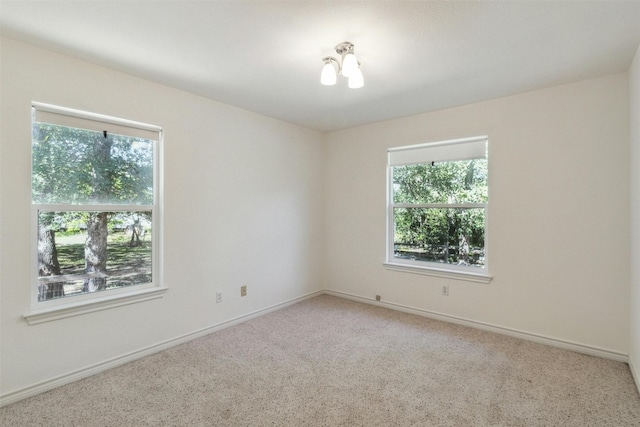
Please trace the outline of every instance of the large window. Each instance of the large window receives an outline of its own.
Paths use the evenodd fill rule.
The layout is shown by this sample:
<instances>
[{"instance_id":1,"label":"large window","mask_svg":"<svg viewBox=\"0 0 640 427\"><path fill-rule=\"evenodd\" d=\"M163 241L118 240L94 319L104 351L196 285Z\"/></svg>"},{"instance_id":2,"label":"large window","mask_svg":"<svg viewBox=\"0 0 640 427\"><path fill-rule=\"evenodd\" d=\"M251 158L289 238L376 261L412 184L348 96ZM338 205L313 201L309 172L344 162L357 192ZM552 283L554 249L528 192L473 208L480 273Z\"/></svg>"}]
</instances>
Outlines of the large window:
<instances>
[{"instance_id":1,"label":"large window","mask_svg":"<svg viewBox=\"0 0 640 427\"><path fill-rule=\"evenodd\" d=\"M486 236L486 224L488 200L487 137L482 137L393 148L388 153L387 265L392 268L402 268L412 271L488 282Z\"/></svg>"},{"instance_id":2,"label":"large window","mask_svg":"<svg viewBox=\"0 0 640 427\"><path fill-rule=\"evenodd\" d=\"M32 313L44 308L93 303L159 287L160 214L159 203L159 158L161 129L155 126L42 104L34 103L32 130L32 205L34 258L33 262Z\"/></svg>"}]
</instances>

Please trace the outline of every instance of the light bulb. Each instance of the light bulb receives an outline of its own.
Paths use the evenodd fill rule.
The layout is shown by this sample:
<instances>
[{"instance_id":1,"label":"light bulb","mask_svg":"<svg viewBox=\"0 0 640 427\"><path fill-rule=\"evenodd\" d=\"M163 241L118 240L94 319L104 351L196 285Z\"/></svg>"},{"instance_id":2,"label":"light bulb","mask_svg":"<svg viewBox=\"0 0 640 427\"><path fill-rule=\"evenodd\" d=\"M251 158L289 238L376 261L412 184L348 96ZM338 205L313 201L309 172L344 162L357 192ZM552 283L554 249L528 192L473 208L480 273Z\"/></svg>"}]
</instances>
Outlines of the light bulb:
<instances>
[{"instance_id":1,"label":"light bulb","mask_svg":"<svg viewBox=\"0 0 640 427\"><path fill-rule=\"evenodd\" d=\"M343 59L342 66L342 75L346 77L351 77L352 74L355 73L358 68L358 62L355 55L352 51L348 51L345 55Z\"/></svg>"},{"instance_id":2,"label":"light bulb","mask_svg":"<svg viewBox=\"0 0 640 427\"><path fill-rule=\"evenodd\" d=\"M360 69L356 67L356 70L349 76L348 81L348 87L351 88L359 88L363 87L364 83L363 75Z\"/></svg>"},{"instance_id":3,"label":"light bulb","mask_svg":"<svg viewBox=\"0 0 640 427\"><path fill-rule=\"evenodd\" d=\"M321 83L324 85L336 85L336 78L337 74L335 68L331 62L331 60L325 60L325 64L322 70L321 77Z\"/></svg>"}]
</instances>

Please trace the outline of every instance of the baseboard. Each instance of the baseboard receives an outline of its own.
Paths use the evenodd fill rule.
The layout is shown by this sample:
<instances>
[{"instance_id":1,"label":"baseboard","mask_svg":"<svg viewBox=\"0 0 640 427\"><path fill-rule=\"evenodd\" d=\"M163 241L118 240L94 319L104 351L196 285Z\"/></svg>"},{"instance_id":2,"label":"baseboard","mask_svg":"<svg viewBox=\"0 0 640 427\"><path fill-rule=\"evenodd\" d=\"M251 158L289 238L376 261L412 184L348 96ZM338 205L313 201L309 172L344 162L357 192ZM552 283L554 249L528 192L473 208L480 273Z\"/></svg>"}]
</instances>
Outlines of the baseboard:
<instances>
[{"instance_id":1,"label":"baseboard","mask_svg":"<svg viewBox=\"0 0 640 427\"><path fill-rule=\"evenodd\" d=\"M551 346L589 355L627 363L629 363L629 358L627 354L559 339L500 326L428 310L391 302L383 301L377 301L373 298L365 297L343 292L325 289L324 293L326 294L375 305L434 319L497 333Z\"/></svg>"},{"instance_id":2,"label":"baseboard","mask_svg":"<svg viewBox=\"0 0 640 427\"><path fill-rule=\"evenodd\" d=\"M324 291L316 291L258 310L254 311L208 327L168 340L158 343L124 355L116 357L46 381L0 396L0 407L22 400L53 389L91 376L107 370L170 348L210 334L217 331L263 315L324 293Z\"/></svg>"}]
</instances>

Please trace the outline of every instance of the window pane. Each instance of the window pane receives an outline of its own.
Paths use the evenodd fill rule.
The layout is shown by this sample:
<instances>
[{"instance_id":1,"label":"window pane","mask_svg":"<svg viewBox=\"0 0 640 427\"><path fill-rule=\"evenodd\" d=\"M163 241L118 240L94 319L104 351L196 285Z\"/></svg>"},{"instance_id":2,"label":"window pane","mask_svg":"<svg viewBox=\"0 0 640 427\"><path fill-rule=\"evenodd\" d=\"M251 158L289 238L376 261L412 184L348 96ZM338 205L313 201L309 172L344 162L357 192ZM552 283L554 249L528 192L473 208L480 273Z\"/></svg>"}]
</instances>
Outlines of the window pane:
<instances>
[{"instance_id":1,"label":"window pane","mask_svg":"<svg viewBox=\"0 0 640 427\"><path fill-rule=\"evenodd\" d=\"M485 256L484 246L485 212L484 208L394 208L394 258L483 267Z\"/></svg>"},{"instance_id":2,"label":"window pane","mask_svg":"<svg viewBox=\"0 0 640 427\"><path fill-rule=\"evenodd\" d=\"M444 203L448 204L467 203L487 203L487 159L476 159L471 160L409 165L393 167L393 203Z\"/></svg>"},{"instance_id":3,"label":"window pane","mask_svg":"<svg viewBox=\"0 0 640 427\"><path fill-rule=\"evenodd\" d=\"M34 203L97 204L153 204L153 159L154 141L140 138L100 132L36 122L33 126L32 167L32 197Z\"/></svg>"},{"instance_id":4,"label":"window pane","mask_svg":"<svg viewBox=\"0 0 640 427\"><path fill-rule=\"evenodd\" d=\"M47 212L39 211L38 219L38 300L42 301L92 292L102 291L152 282L152 243L151 239L152 211L124 212L94 212L82 211L60 212Z\"/></svg>"}]
</instances>

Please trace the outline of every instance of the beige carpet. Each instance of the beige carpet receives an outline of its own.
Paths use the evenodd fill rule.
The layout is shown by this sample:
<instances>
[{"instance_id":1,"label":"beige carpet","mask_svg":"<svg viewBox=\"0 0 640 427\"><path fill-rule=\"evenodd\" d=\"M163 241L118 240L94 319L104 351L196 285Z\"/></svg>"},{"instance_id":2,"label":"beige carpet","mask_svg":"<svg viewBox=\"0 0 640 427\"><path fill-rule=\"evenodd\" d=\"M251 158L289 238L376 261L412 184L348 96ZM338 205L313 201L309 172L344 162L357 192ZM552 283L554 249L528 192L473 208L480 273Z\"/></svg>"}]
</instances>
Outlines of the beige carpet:
<instances>
[{"instance_id":1,"label":"beige carpet","mask_svg":"<svg viewBox=\"0 0 640 427\"><path fill-rule=\"evenodd\" d=\"M626 364L607 360L329 296L320 296L114 369L0 409L0 426L427 426L640 426L640 399Z\"/></svg>"}]
</instances>

